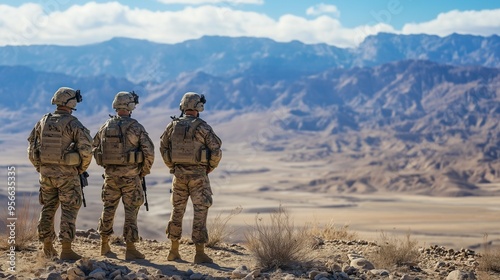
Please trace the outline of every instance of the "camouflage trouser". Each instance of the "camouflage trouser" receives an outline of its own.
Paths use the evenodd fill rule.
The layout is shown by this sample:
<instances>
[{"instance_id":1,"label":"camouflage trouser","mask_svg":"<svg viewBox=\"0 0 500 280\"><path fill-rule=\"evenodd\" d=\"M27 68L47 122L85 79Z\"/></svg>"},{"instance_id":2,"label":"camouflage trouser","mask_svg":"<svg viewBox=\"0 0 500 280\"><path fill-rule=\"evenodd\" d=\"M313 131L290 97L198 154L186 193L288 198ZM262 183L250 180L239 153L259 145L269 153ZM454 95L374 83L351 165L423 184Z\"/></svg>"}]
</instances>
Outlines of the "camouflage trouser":
<instances>
[{"instance_id":1,"label":"camouflage trouser","mask_svg":"<svg viewBox=\"0 0 500 280\"><path fill-rule=\"evenodd\" d=\"M124 206L125 218L123 230L123 236L126 242L135 242L139 241L139 237L137 223L137 217L140 207L144 201L143 192L139 176L129 177L110 177L106 176L104 182L102 191L103 211L100 219L99 220L98 231L101 236L109 236L114 233L113 226L115 214L121 197Z\"/></svg>"},{"instance_id":2,"label":"camouflage trouser","mask_svg":"<svg viewBox=\"0 0 500 280\"><path fill-rule=\"evenodd\" d=\"M212 205L212 193L209 180L207 175L188 175L174 176L172 185L173 185L171 200L173 208L166 230L167 238L174 240L179 240L182 235L182 222L189 196L191 196L194 209L194 215L192 233L192 241L195 243L207 243L208 239L208 232L206 226L207 215L209 207Z\"/></svg>"},{"instance_id":3,"label":"camouflage trouser","mask_svg":"<svg viewBox=\"0 0 500 280\"><path fill-rule=\"evenodd\" d=\"M60 203L61 205L61 216L59 238L61 242L73 241L75 236L75 226L77 215L82 203L82 193L79 178L78 176L68 178L46 177L41 175L39 180L40 184L40 189L39 200L42 207L38 224L38 235L40 241L52 241L55 239L54 224L54 217Z\"/></svg>"}]
</instances>

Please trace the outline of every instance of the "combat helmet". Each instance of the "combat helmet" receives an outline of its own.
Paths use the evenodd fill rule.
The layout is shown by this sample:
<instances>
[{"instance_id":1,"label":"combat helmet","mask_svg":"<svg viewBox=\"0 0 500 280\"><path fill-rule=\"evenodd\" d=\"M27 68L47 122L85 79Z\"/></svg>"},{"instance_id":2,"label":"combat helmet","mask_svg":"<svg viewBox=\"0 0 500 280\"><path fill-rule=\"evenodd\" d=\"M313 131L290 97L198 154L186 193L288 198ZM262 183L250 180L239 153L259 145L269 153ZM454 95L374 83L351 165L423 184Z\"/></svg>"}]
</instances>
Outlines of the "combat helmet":
<instances>
[{"instance_id":1,"label":"combat helmet","mask_svg":"<svg viewBox=\"0 0 500 280\"><path fill-rule=\"evenodd\" d=\"M80 93L80 90L75 90L71 88L67 87L60 87L55 93L51 100L51 104L61 106L65 106L75 110L76 104L82 101L82 97Z\"/></svg>"},{"instance_id":2,"label":"combat helmet","mask_svg":"<svg viewBox=\"0 0 500 280\"><path fill-rule=\"evenodd\" d=\"M179 108L183 113L187 110L194 110L198 112L202 112L204 109L204 105L206 102L206 100L203 94L199 94L194 92L189 92L185 93L181 100Z\"/></svg>"},{"instance_id":3,"label":"combat helmet","mask_svg":"<svg viewBox=\"0 0 500 280\"><path fill-rule=\"evenodd\" d=\"M117 110L122 109L129 111L130 111L134 110L136 106L139 102L139 97L134 91L130 92L126 92L122 91L122 92L117 93L113 101L112 105L113 109Z\"/></svg>"}]
</instances>

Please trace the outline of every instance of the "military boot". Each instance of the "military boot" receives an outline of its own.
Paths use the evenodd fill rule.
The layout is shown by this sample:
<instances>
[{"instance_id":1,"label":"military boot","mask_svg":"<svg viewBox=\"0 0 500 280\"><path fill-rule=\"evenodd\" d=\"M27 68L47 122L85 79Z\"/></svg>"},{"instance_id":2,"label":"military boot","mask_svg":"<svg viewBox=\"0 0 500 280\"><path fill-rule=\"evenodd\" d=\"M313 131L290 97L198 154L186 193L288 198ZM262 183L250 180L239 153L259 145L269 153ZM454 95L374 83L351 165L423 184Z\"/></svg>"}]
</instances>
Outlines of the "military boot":
<instances>
[{"instance_id":1,"label":"military boot","mask_svg":"<svg viewBox=\"0 0 500 280\"><path fill-rule=\"evenodd\" d=\"M112 250L111 249L109 243L109 237L107 236L102 236L101 239L101 255L103 256L109 253L114 253L110 251Z\"/></svg>"},{"instance_id":2,"label":"military boot","mask_svg":"<svg viewBox=\"0 0 500 280\"><path fill-rule=\"evenodd\" d=\"M132 242L127 242L126 245L126 251L125 258L126 260L143 259L145 258L145 255L139 252L136 248L134 243Z\"/></svg>"},{"instance_id":3,"label":"military boot","mask_svg":"<svg viewBox=\"0 0 500 280\"><path fill-rule=\"evenodd\" d=\"M71 247L72 243L72 242L67 241L63 241L62 244L62 250L60 255L60 259L63 260L76 260L81 259L81 256L73 251Z\"/></svg>"},{"instance_id":4,"label":"military boot","mask_svg":"<svg viewBox=\"0 0 500 280\"><path fill-rule=\"evenodd\" d=\"M181 257L179 253L179 241L177 240L172 240L171 245L171 246L167 259L169 261L173 261L177 259L181 259Z\"/></svg>"},{"instance_id":5,"label":"military boot","mask_svg":"<svg viewBox=\"0 0 500 280\"><path fill-rule=\"evenodd\" d=\"M53 246L53 242L51 241L44 241L43 246L43 252L46 257L50 258L53 256L57 256L58 253Z\"/></svg>"},{"instance_id":6,"label":"military boot","mask_svg":"<svg viewBox=\"0 0 500 280\"><path fill-rule=\"evenodd\" d=\"M204 249L205 245L202 243L198 243L200 244L195 244L196 250L194 261L195 264L202 263L213 263L213 261L209 256L205 254Z\"/></svg>"}]
</instances>

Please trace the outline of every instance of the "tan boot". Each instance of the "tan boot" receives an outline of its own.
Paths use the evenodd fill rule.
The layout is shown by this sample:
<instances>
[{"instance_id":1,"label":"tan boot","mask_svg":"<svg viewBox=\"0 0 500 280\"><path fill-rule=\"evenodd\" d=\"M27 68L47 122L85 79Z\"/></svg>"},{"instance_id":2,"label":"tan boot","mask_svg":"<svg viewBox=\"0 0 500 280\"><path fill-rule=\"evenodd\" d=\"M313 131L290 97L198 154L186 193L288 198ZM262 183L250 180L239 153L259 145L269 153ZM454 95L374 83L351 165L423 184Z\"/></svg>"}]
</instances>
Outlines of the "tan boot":
<instances>
[{"instance_id":1,"label":"tan boot","mask_svg":"<svg viewBox=\"0 0 500 280\"><path fill-rule=\"evenodd\" d=\"M195 264L202 263L213 263L213 260L204 253L204 244L200 243L201 244L195 244L196 248L196 252L195 256L194 261Z\"/></svg>"},{"instance_id":2,"label":"tan boot","mask_svg":"<svg viewBox=\"0 0 500 280\"><path fill-rule=\"evenodd\" d=\"M136 248L134 243L132 242L127 242L126 247L126 251L125 258L126 260L143 259L145 258L145 255L139 252Z\"/></svg>"},{"instance_id":3,"label":"tan boot","mask_svg":"<svg viewBox=\"0 0 500 280\"><path fill-rule=\"evenodd\" d=\"M46 257L50 258L58 255L58 253L53 246L53 242L51 241L44 241L43 246L43 252Z\"/></svg>"},{"instance_id":4,"label":"tan boot","mask_svg":"<svg viewBox=\"0 0 500 280\"><path fill-rule=\"evenodd\" d=\"M171 246L167 259L169 261L173 261L177 259L181 259L181 257L179 253L179 241L177 240L172 240L171 245Z\"/></svg>"},{"instance_id":5,"label":"tan boot","mask_svg":"<svg viewBox=\"0 0 500 280\"><path fill-rule=\"evenodd\" d=\"M109 253L112 253L111 250L109 243L109 237L107 236L102 236L101 239L101 255L103 256Z\"/></svg>"},{"instance_id":6,"label":"tan boot","mask_svg":"<svg viewBox=\"0 0 500 280\"><path fill-rule=\"evenodd\" d=\"M73 242L63 241L62 244L62 250L60 255L60 259L63 260L76 260L81 259L81 256L73 251L71 247L72 243Z\"/></svg>"}]
</instances>

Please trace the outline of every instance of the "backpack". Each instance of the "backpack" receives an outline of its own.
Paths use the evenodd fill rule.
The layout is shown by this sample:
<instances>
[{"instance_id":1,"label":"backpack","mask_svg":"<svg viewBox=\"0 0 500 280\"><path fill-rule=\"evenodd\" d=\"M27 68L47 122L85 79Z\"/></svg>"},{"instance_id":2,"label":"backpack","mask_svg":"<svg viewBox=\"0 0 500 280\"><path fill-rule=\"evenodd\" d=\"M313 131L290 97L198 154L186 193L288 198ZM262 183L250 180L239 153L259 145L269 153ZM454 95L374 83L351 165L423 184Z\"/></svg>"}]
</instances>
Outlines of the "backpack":
<instances>
[{"instance_id":1,"label":"backpack","mask_svg":"<svg viewBox=\"0 0 500 280\"><path fill-rule=\"evenodd\" d=\"M129 121L123 124L123 119L115 116L109 120L101 136L100 151L96 157L97 164L102 166L109 165L126 165L140 163L143 161L143 156L142 152L133 150L129 151L132 147L127 147L126 135L128 130L131 125L137 122L135 119L130 118Z\"/></svg>"},{"instance_id":2,"label":"backpack","mask_svg":"<svg viewBox=\"0 0 500 280\"><path fill-rule=\"evenodd\" d=\"M41 164L56 164L74 166L80 164L81 160L78 152L74 151L74 143L70 143L69 147L63 147L63 132L69 123L76 118L70 115L51 114L49 113L44 116L41 125L40 142L39 156Z\"/></svg>"},{"instance_id":3,"label":"backpack","mask_svg":"<svg viewBox=\"0 0 500 280\"><path fill-rule=\"evenodd\" d=\"M175 164L182 164L191 165L206 164L208 161L208 156L207 149L204 144L197 141L194 134L198 126L205 122L198 118L193 120L185 118L180 119L178 118L173 120L173 129L170 140L171 142L171 161Z\"/></svg>"}]
</instances>

